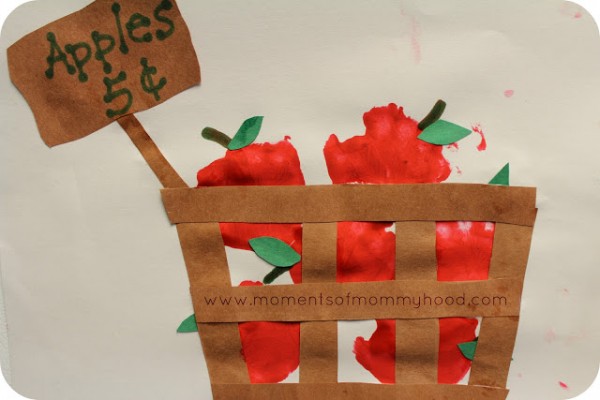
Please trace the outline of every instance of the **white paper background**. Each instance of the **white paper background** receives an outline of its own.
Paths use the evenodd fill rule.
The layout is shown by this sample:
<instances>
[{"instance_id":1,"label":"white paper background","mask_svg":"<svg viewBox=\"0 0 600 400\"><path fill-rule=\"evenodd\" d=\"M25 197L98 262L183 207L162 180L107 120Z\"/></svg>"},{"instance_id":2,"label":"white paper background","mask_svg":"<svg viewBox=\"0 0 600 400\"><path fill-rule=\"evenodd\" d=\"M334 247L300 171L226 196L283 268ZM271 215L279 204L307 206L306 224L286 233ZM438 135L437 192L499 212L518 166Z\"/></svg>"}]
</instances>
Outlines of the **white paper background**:
<instances>
[{"instance_id":1,"label":"white paper background","mask_svg":"<svg viewBox=\"0 0 600 400\"><path fill-rule=\"evenodd\" d=\"M522 320L509 382L510 399L563 399L583 391L597 373L599 354L597 308L598 261L597 234L600 179L597 151L599 122L598 31L590 16L576 5L552 1L366 1L344 2L178 1L191 30L203 69L203 84L138 117L183 178L193 185L196 170L223 154L217 146L202 141L198 132L207 124L232 132L247 115L267 115L261 139L270 142L289 134L298 149L308 183L328 183L321 149L330 132L344 138L363 133L362 112L392 101L405 106L407 113L417 118L425 114L438 96L449 103L447 118L464 125L481 123L488 137L489 151L477 153L475 135L462 143L460 152L447 155L464 173L453 173L451 181L485 182L507 161L511 162L513 184L539 186L540 210L524 292ZM158 193L158 182L116 124L80 141L49 150L42 143L27 105L7 78L5 48L30 31L85 5L86 1L39 1L20 7L6 22L0 40L0 113L3 121L0 138L0 249L10 360L0 351L13 388L33 399L178 398L208 397L208 380L197 335L174 335L178 323L191 312L187 280L175 230L167 224ZM502 96L505 89L516 90L512 99ZM558 381L569 383L569 391L559 388Z\"/></svg>"}]
</instances>

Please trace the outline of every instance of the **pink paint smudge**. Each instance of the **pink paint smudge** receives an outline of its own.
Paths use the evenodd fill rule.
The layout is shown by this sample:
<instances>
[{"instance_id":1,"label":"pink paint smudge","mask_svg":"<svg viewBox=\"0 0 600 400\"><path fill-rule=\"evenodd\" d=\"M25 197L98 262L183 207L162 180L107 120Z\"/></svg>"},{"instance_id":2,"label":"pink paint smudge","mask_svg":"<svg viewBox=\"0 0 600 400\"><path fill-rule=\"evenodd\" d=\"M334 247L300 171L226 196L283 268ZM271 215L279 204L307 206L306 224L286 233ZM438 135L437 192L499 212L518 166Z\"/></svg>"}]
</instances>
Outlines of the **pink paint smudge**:
<instances>
[{"instance_id":1,"label":"pink paint smudge","mask_svg":"<svg viewBox=\"0 0 600 400\"><path fill-rule=\"evenodd\" d=\"M420 26L418 22L415 17L411 17L411 45L415 61L417 64L421 62L422 58L422 51L420 41Z\"/></svg>"},{"instance_id":2,"label":"pink paint smudge","mask_svg":"<svg viewBox=\"0 0 600 400\"><path fill-rule=\"evenodd\" d=\"M452 151L456 151L459 150L459 146L458 142L457 142L447 145L447 148Z\"/></svg>"},{"instance_id":3,"label":"pink paint smudge","mask_svg":"<svg viewBox=\"0 0 600 400\"><path fill-rule=\"evenodd\" d=\"M553 327L552 329L547 330L546 334L545 332L544 340L549 343L556 341L557 337L557 335Z\"/></svg>"},{"instance_id":4,"label":"pink paint smudge","mask_svg":"<svg viewBox=\"0 0 600 400\"><path fill-rule=\"evenodd\" d=\"M514 90L510 89L504 91L504 95L506 98L510 98L513 97L514 93L515 93Z\"/></svg>"},{"instance_id":5,"label":"pink paint smudge","mask_svg":"<svg viewBox=\"0 0 600 400\"><path fill-rule=\"evenodd\" d=\"M564 2L560 9L561 14L574 19L581 19L584 15L579 5L567 2Z\"/></svg>"},{"instance_id":6,"label":"pink paint smudge","mask_svg":"<svg viewBox=\"0 0 600 400\"><path fill-rule=\"evenodd\" d=\"M481 136L481 141L479 145L477 146L477 150L481 152L481 151L485 151L487 148L487 142L482 128L480 124L476 124L472 126L472 130L477 133Z\"/></svg>"},{"instance_id":7,"label":"pink paint smudge","mask_svg":"<svg viewBox=\"0 0 600 400\"><path fill-rule=\"evenodd\" d=\"M413 57L416 64L420 63L422 59L422 50L420 36L421 38L421 30L420 25L416 17L407 15L402 9L401 14L403 18L408 18L410 22L410 44L412 52Z\"/></svg>"},{"instance_id":8,"label":"pink paint smudge","mask_svg":"<svg viewBox=\"0 0 600 400\"><path fill-rule=\"evenodd\" d=\"M568 390L569 388L569 386L565 383L561 381L558 382L560 387L563 389Z\"/></svg>"}]
</instances>

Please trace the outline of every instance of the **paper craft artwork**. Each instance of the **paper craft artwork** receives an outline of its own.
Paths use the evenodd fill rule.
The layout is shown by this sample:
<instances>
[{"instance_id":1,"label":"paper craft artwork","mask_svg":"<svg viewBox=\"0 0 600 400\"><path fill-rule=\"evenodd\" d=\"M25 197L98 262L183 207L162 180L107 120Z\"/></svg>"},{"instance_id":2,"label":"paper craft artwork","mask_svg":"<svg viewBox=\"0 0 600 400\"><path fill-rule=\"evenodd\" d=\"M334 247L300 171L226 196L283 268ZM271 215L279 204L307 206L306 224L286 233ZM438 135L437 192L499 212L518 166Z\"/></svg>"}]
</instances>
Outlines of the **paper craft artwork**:
<instances>
[{"instance_id":1,"label":"paper craft artwork","mask_svg":"<svg viewBox=\"0 0 600 400\"><path fill-rule=\"evenodd\" d=\"M177 332L199 332L215 399L287 398L292 399L370 398L503 399L519 318L521 292L536 213L534 188L509 187L508 165L488 184L443 184L452 170L441 149L466 137L472 131L442 119L447 105L440 100L420 122L395 104L373 108L364 114L365 134L342 141L334 134L324 141L323 153L332 185L307 186L290 136L275 143L256 143L264 117L252 117L243 122L233 139L214 128L205 128L201 135L226 147L225 155L197 172L198 187L189 189L131 113L152 107L200 81L199 67L188 30L174 0L96 1L84 9L33 32L10 47L8 53L11 77L33 110L43 140L51 146L83 137L115 120L124 128L164 187L162 197L170 222L176 226L189 278L195 314L183 320ZM338 382L337 321L376 319L377 328L369 338L355 337L354 352L357 362L384 385ZM248 257L261 257L274 268L261 282L245 281L233 288L224 246L248 251ZM299 384L278 384L299 367ZM289 272L293 285L274 285L278 278ZM231 299L254 299L252 307ZM470 371L469 385L456 385Z\"/></svg>"}]
</instances>

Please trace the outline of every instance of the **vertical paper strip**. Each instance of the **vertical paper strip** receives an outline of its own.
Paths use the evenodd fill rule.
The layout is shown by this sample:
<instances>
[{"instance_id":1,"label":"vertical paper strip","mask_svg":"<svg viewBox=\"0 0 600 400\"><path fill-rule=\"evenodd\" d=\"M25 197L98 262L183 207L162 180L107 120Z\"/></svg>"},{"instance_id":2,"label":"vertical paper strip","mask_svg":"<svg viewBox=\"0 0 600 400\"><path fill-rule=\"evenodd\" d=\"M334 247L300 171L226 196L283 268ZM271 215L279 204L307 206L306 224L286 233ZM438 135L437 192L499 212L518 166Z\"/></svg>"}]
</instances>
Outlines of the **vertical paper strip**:
<instances>
[{"instance_id":1,"label":"vertical paper strip","mask_svg":"<svg viewBox=\"0 0 600 400\"><path fill-rule=\"evenodd\" d=\"M337 382L338 371L337 332L337 321L313 321L301 323L300 348L300 383L326 383ZM337 223L326 223L324 224L303 224L302 279L303 283L318 282L336 282L336 269Z\"/></svg>"},{"instance_id":2,"label":"vertical paper strip","mask_svg":"<svg viewBox=\"0 0 600 400\"><path fill-rule=\"evenodd\" d=\"M217 223L203 224L178 224L177 228L190 283L193 289L199 283L218 286L231 287L231 282L224 245L219 227ZM212 384L227 383L250 383L247 368L241 354L242 347L237 323L219 323L213 324L199 323L198 328L207 365L210 379ZM193 298L194 303L199 300Z\"/></svg>"},{"instance_id":3,"label":"vertical paper strip","mask_svg":"<svg viewBox=\"0 0 600 400\"><path fill-rule=\"evenodd\" d=\"M396 222L396 280L437 280L436 236L436 222L409 222Z\"/></svg>"},{"instance_id":4,"label":"vertical paper strip","mask_svg":"<svg viewBox=\"0 0 600 400\"><path fill-rule=\"evenodd\" d=\"M438 319L424 319L420 320L397 320L396 327L396 384L429 384L437 382L437 371L439 344L439 324Z\"/></svg>"},{"instance_id":5,"label":"vertical paper strip","mask_svg":"<svg viewBox=\"0 0 600 400\"><path fill-rule=\"evenodd\" d=\"M524 279L525 272L528 260L533 230L533 227L521 226L500 223L496 223L491 262L490 265L490 279L505 278L517 278Z\"/></svg>"},{"instance_id":6,"label":"vertical paper strip","mask_svg":"<svg viewBox=\"0 0 600 400\"><path fill-rule=\"evenodd\" d=\"M483 318L477 348L473 362L469 381L469 385L486 385L500 387L505 387L507 380L518 328L519 317L505 317L501 318ZM495 232L492 257L490 267L490 279L504 278L509 277L523 280L528 259L533 228L497 223Z\"/></svg>"},{"instance_id":7,"label":"vertical paper strip","mask_svg":"<svg viewBox=\"0 0 600 400\"><path fill-rule=\"evenodd\" d=\"M506 387L511 360L514 348L518 325L519 317L500 317L496 318L485 318L482 320L479 338L477 347L471 370L469 385L476 385L496 387Z\"/></svg>"},{"instance_id":8,"label":"vertical paper strip","mask_svg":"<svg viewBox=\"0 0 600 400\"><path fill-rule=\"evenodd\" d=\"M133 114L118 119L117 121L127 134L161 183L164 188L186 188L187 185L163 155L160 150L145 130L137 118Z\"/></svg>"},{"instance_id":9,"label":"vertical paper strip","mask_svg":"<svg viewBox=\"0 0 600 400\"><path fill-rule=\"evenodd\" d=\"M408 320L396 320L396 384L437 384L439 340L439 324L438 319ZM436 222L396 222L396 280L437 280L436 237Z\"/></svg>"}]
</instances>

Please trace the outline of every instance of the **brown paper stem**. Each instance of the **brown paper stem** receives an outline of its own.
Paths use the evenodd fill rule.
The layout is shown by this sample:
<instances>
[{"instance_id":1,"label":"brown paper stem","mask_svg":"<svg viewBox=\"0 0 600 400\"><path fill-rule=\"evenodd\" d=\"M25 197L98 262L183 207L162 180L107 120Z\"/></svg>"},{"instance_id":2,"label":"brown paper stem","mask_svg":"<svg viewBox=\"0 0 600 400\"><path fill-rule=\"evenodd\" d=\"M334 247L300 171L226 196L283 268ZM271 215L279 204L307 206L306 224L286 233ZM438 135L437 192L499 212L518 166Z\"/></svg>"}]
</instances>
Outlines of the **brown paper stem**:
<instances>
[{"instance_id":1,"label":"brown paper stem","mask_svg":"<svg viewBox=\"0 0 600 400\"><path fill-rule=\"evenodd\" d=\"M288 400L388 400L392 399L399 400L500 400L505 400L508 394L508 390L502 388L459 385L389 385L358 383L324 383L320 384L264 384L242 385L212 385L214 400L263 400L267 399Z\"/></svg>"},{"instance_id":2,"label":"brown paper stem","mask_svg":"<svg viewBox=\"0 0 600 400\"><path fill-rule=\"evenodd\" d=\"M157 146L145 130L137 118L132 114L121 117L117 121L125 131L159 180L164 188L188 188L186 184L163 155Z\"/></svg>"},{"instance_id":3,"label":"brown paper stem","mask_svg":"<svg viewBox=\"0 0 600 400\"><path fill-rule=\"evenodd\" d=\"M337 334L337 321L310 321L301 323L300 378L300 383L314 383L337 382L338 369ZM336 267L337 223L328 223L326 224L303 224L302 276L303 283L316 282L336 282Z\"/></svg>"},{"instance_id":4,"label":"brown paper stem","mask_svg":"<svg viewBox=\"0 0 600 400\"><path fill-rule=\"evenodd\" d=\"M401 319L396 321L396 384L437 384L439 341L439 320L435 318L427 319L407 320ZM416 280L437 281L436 232L436 223L427 221L406 222L396 222L396 280Z\"/></svg>"}]
</instances>

